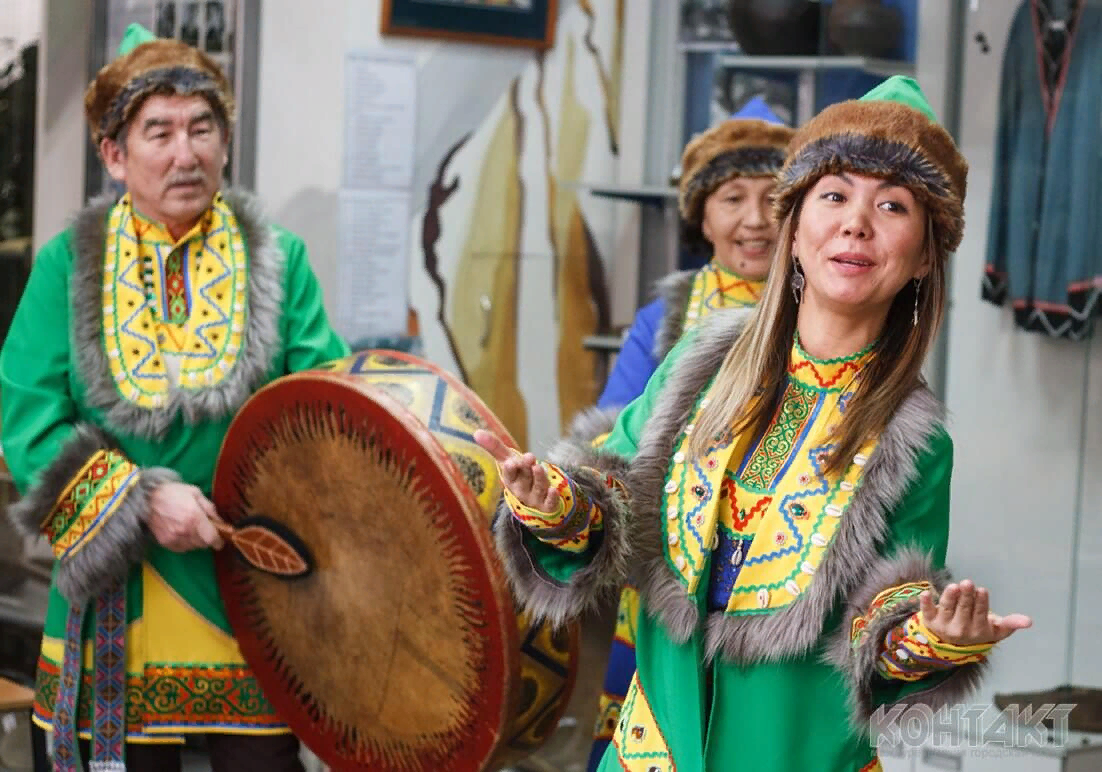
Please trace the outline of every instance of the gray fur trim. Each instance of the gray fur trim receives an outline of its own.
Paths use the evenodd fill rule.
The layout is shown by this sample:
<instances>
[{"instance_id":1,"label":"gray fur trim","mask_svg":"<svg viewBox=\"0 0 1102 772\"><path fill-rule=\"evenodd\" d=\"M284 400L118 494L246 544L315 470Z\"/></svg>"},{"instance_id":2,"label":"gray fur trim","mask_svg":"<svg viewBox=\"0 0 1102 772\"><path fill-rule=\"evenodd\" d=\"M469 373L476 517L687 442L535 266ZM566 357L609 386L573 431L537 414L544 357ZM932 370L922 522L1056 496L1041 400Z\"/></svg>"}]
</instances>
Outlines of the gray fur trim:
<instances>
[{"instance_id":1,"label":"gray fur trim","mask_svg":"<svg viewBox=\"0 0 1102 772\"><path fill-rule=\"evenodd\" d=\"M694 277L698 271L689 270L672 273L655 283L656 294L663 300L663 318L653 344L652 353L657 361L661 362L681 337L684 329L685 315Z\"/></svg>"},{"instance_id":2,"label":"gray fur trim","mask_svg":"<svg viewBox=\"0 0 1102 772\"><path fill-rule=\"evenodd\" d=\"M590 458L592 441L612 431L622 407L618 406L610 408L589 408L577 413L568 428L565 439L560 441L553 446L553 451L561 460L555 463L569 463L582 464L581 458ZM575 449L579 450L577 454L571 453Z\"/></svg>"},{"instance_id":3,"label":"gray fur trim","mask_svg":"<svg viewBox=\"0 0 1102 772\"><path fill-rule=\"evenodd\" d=\"M632 499L635 521L637 552L634 562L638 575L633 577L635 585L639 587L649 613L662 621L671 637L676 642L686 642L700 622L695 600L687 593L666 561L664 523L660 510L662 491L667 475L675 441L685 425L698 397L717 372L727 351L752 313L752 309L727 309L710 313L694 328L697 337L683 355L658 397L654 410L644 428L627 480Z\"/></svg>"},{"instance_id":4,"label":"gray fur trim","mask_svg":"<svg viewBox=\"0 0 1102 772\"><path fill-rule=\"evenodd\" d=\"M201 388L171 387L166 406L148 409L123 399L111 374L103 340L102 317L102 285L106 220L116 198L102 195L79 214L73 226L74 269L71 288L72 334L77 350L77 364L89 406L103 410L105 423L114 431L136 437L160 440L179 414L189 423L220 419L237 411L252 392L266 381L281 343L280 330L285 258L277 242L276 234L263 218L256 198L248 194L227 192L223 195L236 216L246 244L249 266L249 285L247 318L242 349L235 364L220 384Z\"/></svg>"},{"instance_id":5,"label":"gray fur trim","mask_svg":"<svg viewBox=\"0 0 1102 772\"><path fill-rule=\"evenodd\" d=\"M15 504L8 507L7 515L19 533L25 536L38 536L46 524L46 520L63 492L92 456L100 450L116 449L117 445L108 435L94 425L82 422L76 424L74 434L64 445L53 461L43 470L38 479Z\"/></svg>"},{"instance_id":6,"label":"gray fur trim","mask_svg":"<svg viewBox=\"0 0 1102 772\"><path fill-rule=\"evenodd\" d=\"M232 122L232 105L229 110L222 100L224 96L215 80L206 72L187 66L162 67L143 73L129 82L118 92L101 119L95 139L97 145L103 137L116 138L121 127L134 116L139 106L149 97L158 93L170 93L180 95L200 95L206 98L213 108L219 112L219 118L225 123Z\"/></svg>"},{"instance_id":7,"label":"gray fur trim","mask_svg":"<svg viewBox=\"0 0 1102 772\"><path fill-rule=\"evenodd\" d=\"M519 607L535 619L548 620L556 627L587 612L615 602L626 581L630 557L631 508L629 502L618 492L606 486L603 476L590 468L563 464L561 468L601 509L604 515L603 530L590 535L599 539L595 552L587 564L575 572L567 583L561 582L548 575L529 551L525 541L525 529L513 515L503 498L499 505L494 528L497 548ZM601 472L622 478L626 465L618 456L595 452L589 458Z\"/></svg>"},{"instance_id":8,"label":"gray fur trim","mask_svg":"<svg viewBox=\"0 0 1102 772\"><path fill-rule=\"evenodd\" d=\"M863 477L833 539L808 588L787 607L768 615L749 617L724 617L710 626L707 644L708 652L740 661L776 661L807 652L814 646L838 596L847 597L862 583L870 567L876 564L889 530L887 517L915 479L917 458L942 422L942 408L929 391L922 388L912 393L903 403L881 435L877 447L868 460Z\"/></svg>"},{"instance_id":9,"label":"gray fur trim","mask_svg":"<svg viewBox=\"0 0 1102 772\"><path fill-rule=\"evenodd\" d=\"M878 677L876 666L886 635L920 608L918 598L902 604L879 616L868 625L864 640L856 651L851 645L850 632L855 617L865 614L877 595L884 590L907 583L929 581L939 594L950 581L948 571L935 569L929 556L916 548L903 548L891 557L878 560L856 589L848 595L842 626L829 644L824 658L842 672L850 688L851 722L856 731L867 731L869 719L877 708L872 699L873 680ZM898 703L908 705L923 704L934 710L966 700L978 685L987 667L985 662L956 667L946 676L931 675L937 681L931 688L910 694Z\"/></svg>"},{"instance_id":10,"label":"gray fur trim","mask_svg":"<svg viewBox=\"0 0 1102 772\"><path fill-rule=\"evenodd\" d=\"M143 561L148 539L145 524L149 514L149 498L155 488L164 482L179 482L181 478L173 470L160 467L141 469L137 484L129 491L108 520L89 542L75 554L60 562L57 575L57 590L72 604L81 606L103 591L126 577L131 565Z\"/></svg>"},{"instance_id":11,"label":"gray fur trim","mask_svg":"<svg viewBox=\"0 0 1102 772\"><path fill-rule=\"evenodd\" d=\"M860 584L870 565L874 565L888 530L886 518L914 479L916 458L942 423L942 408L925 388L914 391L896 413L866 465L864 477L809 588L785 608L766 615L736 616L711 613L704 638L708 657L720 656L739 663L776 662L804 655L814 647L839 594L848 595ZM636 563L644 574L637 579L648 611L662 621L674 641L687 641L699 623L697 606L665 559L665 519L660 511L662 492L674 446L699 396L710 382L753 310L734 309L710 313L695 329L698 334L673 371L646 426L628 478L638 538Z\"/></svg>"},{"instance_id":12,"label":"gray fur trim","mask_svg":"<svg viewBox=\"0 0 1102 772\"><path fill-rule=\"evenodd\" d=\"M836 164L843 168L859 171L892 172L892 180L908 187L918 187L939 198L948 196L950 192L949 180L940 169L918 150L908 144L856 133L843 133L821 138L803 148L791 159L781 174L781 186L787 186L808 178L823 176L820 168L827 164Z\"/></svg>"}]
</instances>

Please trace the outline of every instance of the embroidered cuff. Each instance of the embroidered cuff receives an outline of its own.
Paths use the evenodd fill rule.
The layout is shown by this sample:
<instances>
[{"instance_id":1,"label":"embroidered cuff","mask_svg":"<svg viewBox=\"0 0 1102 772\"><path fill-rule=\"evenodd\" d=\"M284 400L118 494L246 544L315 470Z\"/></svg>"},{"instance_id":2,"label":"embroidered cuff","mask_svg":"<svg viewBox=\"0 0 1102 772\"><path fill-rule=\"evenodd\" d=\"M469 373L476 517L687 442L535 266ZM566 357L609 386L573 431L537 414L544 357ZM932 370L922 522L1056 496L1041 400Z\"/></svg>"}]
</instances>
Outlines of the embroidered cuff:
<instances>
[{"instance_id":1,"label":"embroidered cuff","mask_svg":"<svg viewBox=\"0 0 1102 772\"><path fill-rule=\"evenodd\" d=\"M962 665L983 662L995 643L984 643L966 646L959 646L942 641L937 635L928 629L922 621L920 612L915 612L904 622L891 629L885 638L884 647L877 664L878 671L883 677L906 681L917 681L931 673L950 669Z\"/></svg>"},{"instance_id":2,"label":"embroidered cuff","mask_svg":"<svg viewBox=\"0 0 1102 772\"><path fill-rule=\"evenodd\" d=\"M877 594L864 614L853 618L850 634L851 646L855 652L865 643L870 627L875 627L878 620L891 616L897 608L910 604L917 603L921 593L927 590L934 591L933 585L927 581L906 583L886 589Z\"/></svg>"},{"instance_id":3,"label":"embroidered cuff","mask_svg":"<svg viewBox=\"0 0 1102 772\"><path fill-rule=\"evenodd\" d=\"M130 566L144 557L147 537L144 528L149 509L149 496L159 484L180 479L171 469L141 468L132 463L117 447L113 439L91 424L79 424L71 438L22 499L9 510L9 516L25 530L40 529L47 535L59 564L56 581L58 590L70 603L81 606L105 588L125 577Z\"/></svg>"},{"instance_id":4,"label":"embroidered cuff","mask_svg":"<svg viewBox=\"0 0 1102 772\"><path fill-rule=\"evenodd\" d=\"M559 504L555 512L545 512L529 507L518 500L507 488L504 493L506 502L515 517L535 537L551 546L571 552L583 552L589 547L589 532L602 529L602 514L599 507L557 466L544 463L551 487L559 493Z\"/></svg>"},{"instance_id":5,"label":"embroidered cuff","mask_svg":"<svg viewBox=\"0 0 1102 772\"><path fill-rule=\"evenodd\" d=\"M906 633L905 624L919 609L919 597L923 591L941 592L950 580L947 571L936 567L931 556L918 548L905 547L873 564L860 584L850 593L842 626L828 648L828 660L838 668L849 685L852 706L851 725L862 732L867 729L869 719L879 707L889 708L895 705L925 705L936 711L945 705L963 701L975 690L988 664L985 658L961 663L953 667L927 671L927 677L910 681L894 677L884 678L882 656L886 640L895 627Z\"/></svg>"},{"instance_id":6,"label":"embroidered cuff","mask_svg":"<svg viewBox=\"0 0 1102 772\"><path fill-rule=\"evenodd\" d=\"M547 619L557 626L589 610L601 607L618 595L626 582L630 560L632 521L630 498L624 485L620 481L628 471L627 461L611 454L585 453L588 445L575 450L574 455L590 463L574 464L566 460L560 467L573 485L573 492L583 494L590 501L589 542L582 550L537 549L536 544L543 546L519 520L503 496L494 525L497 547L519 607L536 620Z\"/></svg>"},{"instance_id":7,"label":"embroidered cuff","mask_svg":"<svg viewBox=\"0 0 1102 772\"><path fill-rule=\"evenodd\" d=\"M101 450L93 454L61 494L46 519L43 528L57 559L63 561L75 555L87 545L119 509L120 505L139 480L139 468L117 450Z\"/></svg>"}]
</instances>

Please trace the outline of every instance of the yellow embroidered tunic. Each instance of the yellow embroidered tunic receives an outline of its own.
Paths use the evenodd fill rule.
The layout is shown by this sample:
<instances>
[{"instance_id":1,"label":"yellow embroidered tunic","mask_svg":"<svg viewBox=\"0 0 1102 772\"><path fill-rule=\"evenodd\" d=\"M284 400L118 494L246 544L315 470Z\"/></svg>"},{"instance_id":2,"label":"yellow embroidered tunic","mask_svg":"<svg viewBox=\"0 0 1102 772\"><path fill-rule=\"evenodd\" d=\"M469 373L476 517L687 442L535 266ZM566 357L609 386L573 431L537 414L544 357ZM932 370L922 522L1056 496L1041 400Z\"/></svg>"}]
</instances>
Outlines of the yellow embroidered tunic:
<instances>
[{"instance_id":1,"label":"yellow embroidered tunic","mask_svg":"<svg viewBox=\"0 0 1102 772\"><path fill-rule=\"evenodd\" d=\"M822 464L831 446L831 432L836 428L858 374L870 356L871 348L849 358L827 361L814 361L796 342L790 355L789 376L783 399L764 435L743 434L737 439L729 463L718 481L718 496L706 494L717 476L708 472L709 458L701 469L683 466L682 489L690 494L670 498L669 512L676 497L679 510L699 498L699 502L684 520L678 541L685 549L672 552L675 563L682 557L694 566L700 564L702 539L710 537L712 545L708 596L710 610L751 611L769 606L772 599L794 597L814 570L816 556L829 540L852 491L861 460L841 479L832 483L822 473ZM755 581L737 583L743 569L756 577ZM706 502L718 500L713 516L708 514ZM702 531L714 516L715 528ZM859 459L866 458L873 448L866 447Z\"/></svg>"},{"instance_id":2,"label":"yellow embroidered tunic","mask_svg":"<svg viewBox=\"0 0 1102 772\"><path fill-rule=\"evenodd\" d=\"M106 261L103 280L104 329L112 375L133 402L148 407L162 406L167 400L170 383L193 387L218 384L234 365L241 350L246 314L247 262L242 234L224 200L218 197L209 211L180 240L174 240L165 229L136 213L127 194L111 212L107 230Z\"/></svg>"}]
</instances>

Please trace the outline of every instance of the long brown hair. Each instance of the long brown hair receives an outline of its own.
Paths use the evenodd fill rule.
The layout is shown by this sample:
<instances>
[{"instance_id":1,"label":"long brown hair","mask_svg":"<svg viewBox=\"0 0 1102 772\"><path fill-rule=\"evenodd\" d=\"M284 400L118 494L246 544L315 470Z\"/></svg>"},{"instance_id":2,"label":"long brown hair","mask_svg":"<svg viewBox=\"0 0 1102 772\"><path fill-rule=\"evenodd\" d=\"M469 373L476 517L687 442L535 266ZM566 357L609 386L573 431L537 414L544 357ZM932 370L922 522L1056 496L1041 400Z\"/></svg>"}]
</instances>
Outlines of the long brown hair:
<instances>
[{"instance_id":1,"label":"long brown hair","mask_svg":"<svg viewBox=\"0 0 1102 772\"><path fill-rule=\"evenodd\" d=\"M734 426L736 433L749 430L759 434L766 430L785 392L790 352L796 330L798 306L791 290L793 270L792 244L801 208L799 203L780 225L774 260L762 299L736 342L728 351L712 385L708 402L701 410L689 445L692 456L700 458L717 437ZM883 431L905 398L922 382L921 369L941 323L947 290L947 260L937 247L932 218L928 214L924 247L930 268L918 291L918 325L913 323L916 287L911 280L895 296L884 326L852 398L833 438L836 445L824 469L831 474L843 471L863 444Z\"/></svg>"}]
</instances>

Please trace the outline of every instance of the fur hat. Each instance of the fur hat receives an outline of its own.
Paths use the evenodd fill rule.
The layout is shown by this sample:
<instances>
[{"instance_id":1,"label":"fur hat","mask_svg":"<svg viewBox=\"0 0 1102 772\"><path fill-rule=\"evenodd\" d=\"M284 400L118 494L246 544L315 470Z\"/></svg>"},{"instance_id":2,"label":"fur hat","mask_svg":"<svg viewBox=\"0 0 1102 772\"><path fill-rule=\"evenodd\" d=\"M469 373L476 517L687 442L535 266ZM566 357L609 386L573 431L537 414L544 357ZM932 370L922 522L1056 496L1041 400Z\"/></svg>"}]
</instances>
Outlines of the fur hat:
<instances>
[{"instance_id":1,"label":"fur hat","mask_svg":"<svg viewBox=\"0 0 1102 772\"><path fill-rule=\"evenodd\" d=\"M802 197L822 176L847 171L883 178L906 187L925 204L931 217L941 253L946 256L959 246L964 226L963 203L966 195L967 163L947 131L940 125L917 83L911 78L893 75L859 100L852 100L830 105L798 131L789 147L788 159L780 173L774 204L774 215L779 222L792 211Z\"/></svg>"},{"instance_id":2,"label":"fur hat","mask_svg":"<svg viewBox=\"0 0 1102 772\"><path fill-rule=\"evenodd\" d=\"M694 137L687 145L682 156L679 186L679 209L686 238L690 241L702 237L700 232L703 215L703 205L708 196L724 183L736 177L773 177L784 163L785 149L794 134L793 130L783 125L770 113L766 112L773 120L756 117L741 117L750 114L753 106L759 116L763 113L754 101L733 117Z\"/></svg>"},{"instance_id":3,"label":"fur hat","mask_svg":"<svg viewBox=\"0 0 1102 772\"><path fill-rule=\"evenodd\" d=\"M103 137L114 138L149 95L160 94L201 95L206 97L231 131L235 115L235 104L230 84L218 64L206 54L191 46L174 39L158 39L139 25L133 23L128 29L119 48L119 56L100 70L85 92L85 114L94 143L98 146Z\"/></svg>"}]
</instances>

